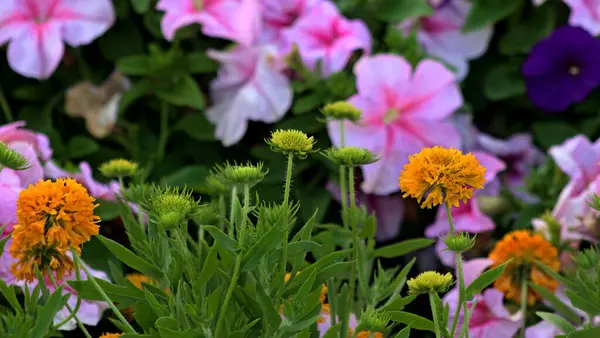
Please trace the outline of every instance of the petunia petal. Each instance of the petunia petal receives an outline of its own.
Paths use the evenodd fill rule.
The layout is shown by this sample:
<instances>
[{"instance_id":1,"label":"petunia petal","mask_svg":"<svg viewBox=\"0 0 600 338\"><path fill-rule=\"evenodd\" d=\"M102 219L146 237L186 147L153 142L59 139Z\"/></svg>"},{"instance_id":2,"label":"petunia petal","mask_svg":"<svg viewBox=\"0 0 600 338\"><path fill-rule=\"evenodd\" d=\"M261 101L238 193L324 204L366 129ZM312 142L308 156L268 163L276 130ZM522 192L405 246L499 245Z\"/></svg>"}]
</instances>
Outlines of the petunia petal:
<instances>
[{"instance_id":1,"label":"petunia petal","mask_svg":"<svg viewBox=\"0 0 600 338\"><path fill-rule=\"evenodd\" d=\"M61 38L61 25L56 22L48 22L41 24L33 24L29 25L27 30L23 31L17 36L14 37L8 47L8 61L11 67L17 72L24 76L42 80L49 78L58 66L62 58L64 51L64 45Z\"/></svg>"}]
</instances>

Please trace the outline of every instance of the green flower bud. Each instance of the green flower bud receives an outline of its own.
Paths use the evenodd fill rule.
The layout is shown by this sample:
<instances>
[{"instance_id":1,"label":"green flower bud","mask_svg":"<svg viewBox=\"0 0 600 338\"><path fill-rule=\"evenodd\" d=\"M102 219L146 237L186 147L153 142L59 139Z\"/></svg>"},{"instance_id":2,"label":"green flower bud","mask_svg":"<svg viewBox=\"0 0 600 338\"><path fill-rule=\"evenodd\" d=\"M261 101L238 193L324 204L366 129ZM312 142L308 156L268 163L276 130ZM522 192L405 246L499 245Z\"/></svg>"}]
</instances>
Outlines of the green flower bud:
<instances>
[{"instance_id":1,"label":"green flower bud","mask_svg":"<svg viewBox=\"0 0 600 338\"><path fill-rule=\"evenodd\" d=\"M241 189L246 185L252 187L261 182L269 171L263 171L263 165L261 161L255 165L248 163L244 165L231 164L227 163L223 165L217 165L214 173L222 183L224 185L231 188L235 187Z\"/></svg>"},{"instance_id":2,"label":"green flower bud","mask_svg":"<svg viewBox=\"0 0 600 338\"><path fill-rule=\"evenodd\" d=\"M507 201L503 198L499 196L478 195L477 198L478 205L481 211L485 214L490 216L494 216L499 215L505 212L507 208Z\"/></svg>"},{"instance_id":3,"label":"green flower bud","mask_svg":"<svg viewBox=\"0 0 600 338\"><path fill-rule=\"evenodd\" d=\"M329 119L336 120L348 120L352 122L356 122L360 121L362 112L360 110L350 103L345 101L339 101L337 102L331 103L324 106L321 111L323 115Z\"/></svg>"},{"instance_id":4,"label":"green flower bud","mask_svg":"<svg viewBox=\"0 0 600 338\"><path fill-rule=\"evenodd\" d=\"M279 152L285 155L294 154L297 158L302 159L306 158L309 153L314 152L313 147L316 142L313 137L308 137L306 133L296 130L277 130L271 134L271 138L264 141L270 146L272 151Z\"/></svg>"},{"instance_id":5,"label":"green flower bud","mask_svg":"<svg viewBox=\"0 0 600 338\"><path fill-rule=\"evenodd\" d=\"M427 271L420 274L416 277L411 279L407 282L409 289L409 293L412 295L416 295L433 292L439 293L447 291L454 283L452 275L449 272L444 275L434 271Z\"/></svg>"},{"instance_id":6,"label":"green flower bud","mask_svg":"<svg viewBox=\"0 0 600 338\"><path fill-rule=\"evenodd\" d=\"M138 172L138 164L134 162L125 159L120 158L114 159L104 163L99 167L100 172L107 177L130 177L136 175Z\"/></svg>"},{"instance_id":7,"label":"green flower bud","mask_svg":"<svg viewBox=\"0 0 600 338\"><path fill-rule=\"evenodd\" d=\"M378 157L366 148L362 148L350 146L348 147L327 149L324 153L324 157L325 156L335 163L342 166L353 167L370 164L380 160L380 157Z\"/></svg>"},{"instance_id":8,"label":"green flower bud","mask_svg":"<svg viewBox=\"0 0 600 338\"><path fill-rule=\"evenodd\" d=\"M13 170L24 170L29 168L30 166L29 160L21 154L13 150L4 143L0 141L0 165L3 167L9 168Z\"/></svg>"},{"instance_id":9,"label":"green flower bud","mask_svg":"<svg viewBox=\"0 0 600 338\"><path fill-rule=\"evenodd\" d=\"M364 331L380 332L386 330L386 329L391 318L389 314L381 309L377 310L369 308L363 312L360 318L360 322L356 329L357 332Z\"/></svg>"},{"instance_id":10,"label":"green flower bud","mask_svg":"<svg viewBox=\"0 0 600 338\"><path fill-rule=\"evenodd\" d=\"M466 233L459 233L451 236L449 233L443 241L450 250L457 253L463 253L471 249L475 244L475 237L471 238L470 234Z\"/></svg>"},{"instance_id":11,"label":"green flower bud","mask_svg":"<svg viewBox=\"0 0 600 338\"><path fill-rule=\"evenodd\" d=\"M600 253L596 247L591 247L579 252L573 256L573 260L576 266L581 269L586 270L591 270L598 267L600 262Z\"/></svg>"},{"instance_id":12,"label":"green flower bud","mask_svg":"<svg viewBox=\"0 0 600 338\"><path fill-rule=\"evenodd\" d=\"M217 196L225 194L228 190L227 188L219 178L216 174L211 174L206 177L205 182L206 192L211 195L213 196Z\"/></svg>"},{"instance_id":13,"label":"green flower bud","mask_svg":"<svg viewBox=\"0 0 600 338\"><path fill-rule=\"evenodd\" d=\"M181 191L177 188L169 188L165 189L159 188L155 188L145 204L145 207L150 215L156 220L160 228L167 230L177 226L191 218L191 214L199 208L198 202L192 197L191 192L185 189Z\"/></svg>"},{"instance_id":14,"label":"green flower bud","mask_svg":"<svg viewBox=\"0 0 600 338\"><path fill-rule=\"evenodd\" d=\"M131 184L123 193L124 197L129 201L137 203L145 203L150 195L157 187L153 185L145 184Z\"/></svg>"}]
</instances>

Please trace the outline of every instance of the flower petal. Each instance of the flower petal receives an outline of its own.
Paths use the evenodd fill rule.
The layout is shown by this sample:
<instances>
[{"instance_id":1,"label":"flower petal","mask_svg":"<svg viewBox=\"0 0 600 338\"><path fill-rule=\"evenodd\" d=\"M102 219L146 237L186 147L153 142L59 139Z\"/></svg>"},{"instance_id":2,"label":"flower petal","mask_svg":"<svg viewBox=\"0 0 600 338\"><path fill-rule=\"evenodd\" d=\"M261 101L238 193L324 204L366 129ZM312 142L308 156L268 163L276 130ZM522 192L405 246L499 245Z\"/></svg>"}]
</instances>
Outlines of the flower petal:
<instances>
[{"instance_id":1,"label":"flower petal","mask_svg":"<svg viewBox=\"0 0 600 338\"><path fill-rule=\"evenodd\" d=\"M106 32L114 23L116 18L113 6L111 0L62 0L60 7L55 9L54 18L64 22L62 28L63 37L65 42L74 47L88 44Z\"/></svg>"},{"instance_id":2,"label":"flower petal","mask_svg":"<svg viewBox=\"0 0 600 338\"><path fill-rule=\"evenodd\" d=\"M58 66L62 58L64 51L64 45L61 38L61 27L59 23L53 22L48 22L44 24L35 24L29 25L27 30L22 32L17 36L13 38L8 48L8 61L11 67L17 72L24 76L42 80L49 78Z\"/></svg>"}]
</instances>

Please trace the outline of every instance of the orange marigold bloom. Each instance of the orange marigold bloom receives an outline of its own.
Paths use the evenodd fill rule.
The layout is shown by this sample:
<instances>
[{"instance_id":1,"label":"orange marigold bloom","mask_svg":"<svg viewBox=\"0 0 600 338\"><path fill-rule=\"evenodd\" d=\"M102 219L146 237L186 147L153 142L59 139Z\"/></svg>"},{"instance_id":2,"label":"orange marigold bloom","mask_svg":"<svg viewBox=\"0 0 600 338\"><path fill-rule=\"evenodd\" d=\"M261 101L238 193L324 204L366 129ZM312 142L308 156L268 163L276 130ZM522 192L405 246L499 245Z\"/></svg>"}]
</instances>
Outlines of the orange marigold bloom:
<instances>
[{"instance_id":1,"label":"orange marigold bloom","mask_svg":"<svg viewBox=\"0 0 600 338\"><path fill-rule=\"evenodd\" d=\"M521 286L524 271L528 272L528 280L532 281L533 283L553 291L558 287L558 282L538 268L534 263L536 260L546 265L556 272L559 270L560 266L558 251L551 243L546 240L539 234L533 234L526 230L518 230L509 233L501 240L497 243L495 247L489 255L489 258L494 262L493 266L497 266L504 263L510 259L513 259L508 265L504 273L494 283L495 288L503 292L507 298L519 303L521 302ZM543 298L530 288L528 288L527 303L534 306L536 299L542 299Z\"/></svg>"},{"instance_id":2,"label":"orange marigold bloom","mask_svg":"<svg viewBox=\"0 0 600 338\"><path fill-rule=\"evenodd\" d=\"M451 206L458 206L460 199L464 202L471 198L475 188L483 188L485 169L472 153L464 154L458 150L451 148L445 148L437 146L430 148L423 148L420 153L409 156L409 163L405 165L399 179L400 188L404 193L403 197L415 197L420 204L422 199L426 195L425 201L421 204L422 208L435 206L443 203L444 197Z\"/></svg>"},{"instance_id":3,"label":"orange marigold bloom","mask_svg":"<svg viewBox=\"0 0 600 338\"><path fill-rule=\"evenodd\" d=\"M55 271L59 280L67 272L73 271L73 262L67 254L73 247L79 253L81 249L81 245L99 232L99 228L97 224L100 218L94 215L95 200L82 185L70 178L64 179L60 178L53 182L49 180L39 182L35 185L31 185L20 193L17 203L17 222L12 235L13 241L10 248L10 254L18 260L11 268L12 273L20 280L31 281L36 278L33 265L37 264L42 272L46 273L48 269Z\"/></svg>"},{"instance_id":4,"label":"orange marigold bloom","mask_svg":"<svg viewBox=\"0 0 600 338\"><path fill-rule=\"evenodd\" d=\"M369 338L371 331L361 331L357 333L356 338ZM380 332L373 332L373 338L383 338L383 334ZM350 338L350 335L349 336Z\"/></svg>"},{"instance_id":5,"label":"orange marigold bloom","mask_svg":"<svg viewBox=\"0 0 600 338\"><path fill-rule=\"evenodd\" d=\"M104 333L103 335L98 338L116 338L120 337L124 335L124 333Z\"/></svg>"}]
</instances>

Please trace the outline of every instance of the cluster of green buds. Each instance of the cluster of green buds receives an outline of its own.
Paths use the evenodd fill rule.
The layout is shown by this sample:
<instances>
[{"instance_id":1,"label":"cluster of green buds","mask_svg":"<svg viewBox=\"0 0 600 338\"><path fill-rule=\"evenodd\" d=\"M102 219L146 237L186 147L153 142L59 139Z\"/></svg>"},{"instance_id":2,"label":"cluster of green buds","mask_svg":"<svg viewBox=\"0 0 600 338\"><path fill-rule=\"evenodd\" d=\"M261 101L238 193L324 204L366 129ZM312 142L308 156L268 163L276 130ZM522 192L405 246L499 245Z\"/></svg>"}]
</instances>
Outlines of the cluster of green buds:
<instances>
[{"instance_id":1,"label":"cluster of green buds","mask_svg":"<svg viewBox=\"0 0 600 338\"><path fill-rule=\"evenodd\" d=\"M458 254L461 254L465 252L470 250L475 244L476 236L472 237L469 233L458 233L453 235L449 234L442 240L447 245L448 249Z\"/></svg>"},{"instance_id":2,"label":"cluster of green buds","mask_svg":"<svg viewBox=\"0 0 600 338\"><path fill-rule=\"evenodd\" d=\"M362 113L360 110L350 103L345 101L340 101L332 103L326 105L321 109L321 113L329 120L338 120L340 121L347 120L351 122L356 123L360 121Z\"/></svg>"},{"instance_id":3,"label":"cluster of green buds","mask_svg":"<svg viewBox=\"0 0 600 338\"><path fill-rule=\"evenodd\" d=\"M323 152L324 156L325 156L333 162L341 166L350 167L354 167L371 164L381 159L379 157L367 149L351 146L346 147L338 148L332 148L328 149Z\"/></svg>"},{"instance_id":4,"label":"cluster of green buds","mask_svg":"<svg viewBox=\"0 0 600 338\"><path fill-rule=\"evenodd\" d=\"M270 138L264 141L270 146L272 151L278 152L287 155L292 155L300 159L305 159L308 155L310 153L317 151L313 149L316 142L313 137L309 137L306 133L296 130L290 129L292 130L278 130L272 133Z\"/></svg>"},{"instance_id":5,"label":"cluster of green buds","mask_svg":"<svg viewBox=\"0 0 600 338\"><path fill-rule=\"evenodd\" d=\"M408 288L411 295L417 295L431 293L442 293L447 291L454 283L453 276L449 273L444 274L444 275L434 271L427 271L418 275L418 276L407 281Z\"/></svg>"},{"instance_id":6,"label":"cluster of green buds","mask_svg":"<svg viewBox=\"0 0 600 338\"><path fill-rule=\"evenodd\" d=\"M197 212L200 207L199 202L194 199L191 191L186 189L172 188L166 188L154 187L149 196L144 204L145 209L149 212L150 216L155 219L160 229L168 230L178 226L184 222L193 218L193 214Z\"/></svg>"},{"instance_id":7,"label":"cluster of green buds","mask_svg":"<svg viewBox=\"0 0 600 338\"><path fill-rule=\"evenodd\" d=\"M244 164L228 163L216 166L212 173L217 180L220 181L222 185L231 189L235 188L241 191L244 186L253 187L262 181L268 173L268 170L263 170L263 163L260 162L256 164L248 163Z\"/></svg>"},{"instance_id":8,"label":"cluster of green buds","mask_svg":"<svg viewBox=\"0 0 600 338\"><path fill-rule=\"evenodd\" d=\"M109 178L117 178L130 177L134 176L139 173L139 166L137 163L121 158L116 158L118 159L113 159L100 165L99 170L103 175Z\"/></svg>"},{"instance_id":9,"label":"cluster of green buds","mask_svg":"<svg viewBox=\"0 0 600 338\"><path fill-rule=\"evenodd\" d=\"M591 247L579 252L573 256L573 260L576 266L580 269L586 271L590 271L594 269L598 269L600 266L600 254L599 250L595 247Z\"/></svg>"},{"instance_id":10,"label":"cluster of green buds","mask_svg":"<svg viewBox=\"0 0 600 338\"><path fill-rule=\"evenodd\" d=\"M8 168L14 170L24 170L30 168L30 163L26 157L10 148L9 146L2 142L0 142L0 165L4 168Z\"/></svg>"},{"instance_id":11,"label":"cluster of green buds","mask_svg":"<svg viewBox=\"0 0 600 338\"><path fill-rule=\"evenodd\" d=\"M386 331L391 318L390 314L380 309L367 308L367 310L363 311L361 317L359 325L355 328L357 332L363 331L380 332Z\"/></svg>"}]
</instances>

